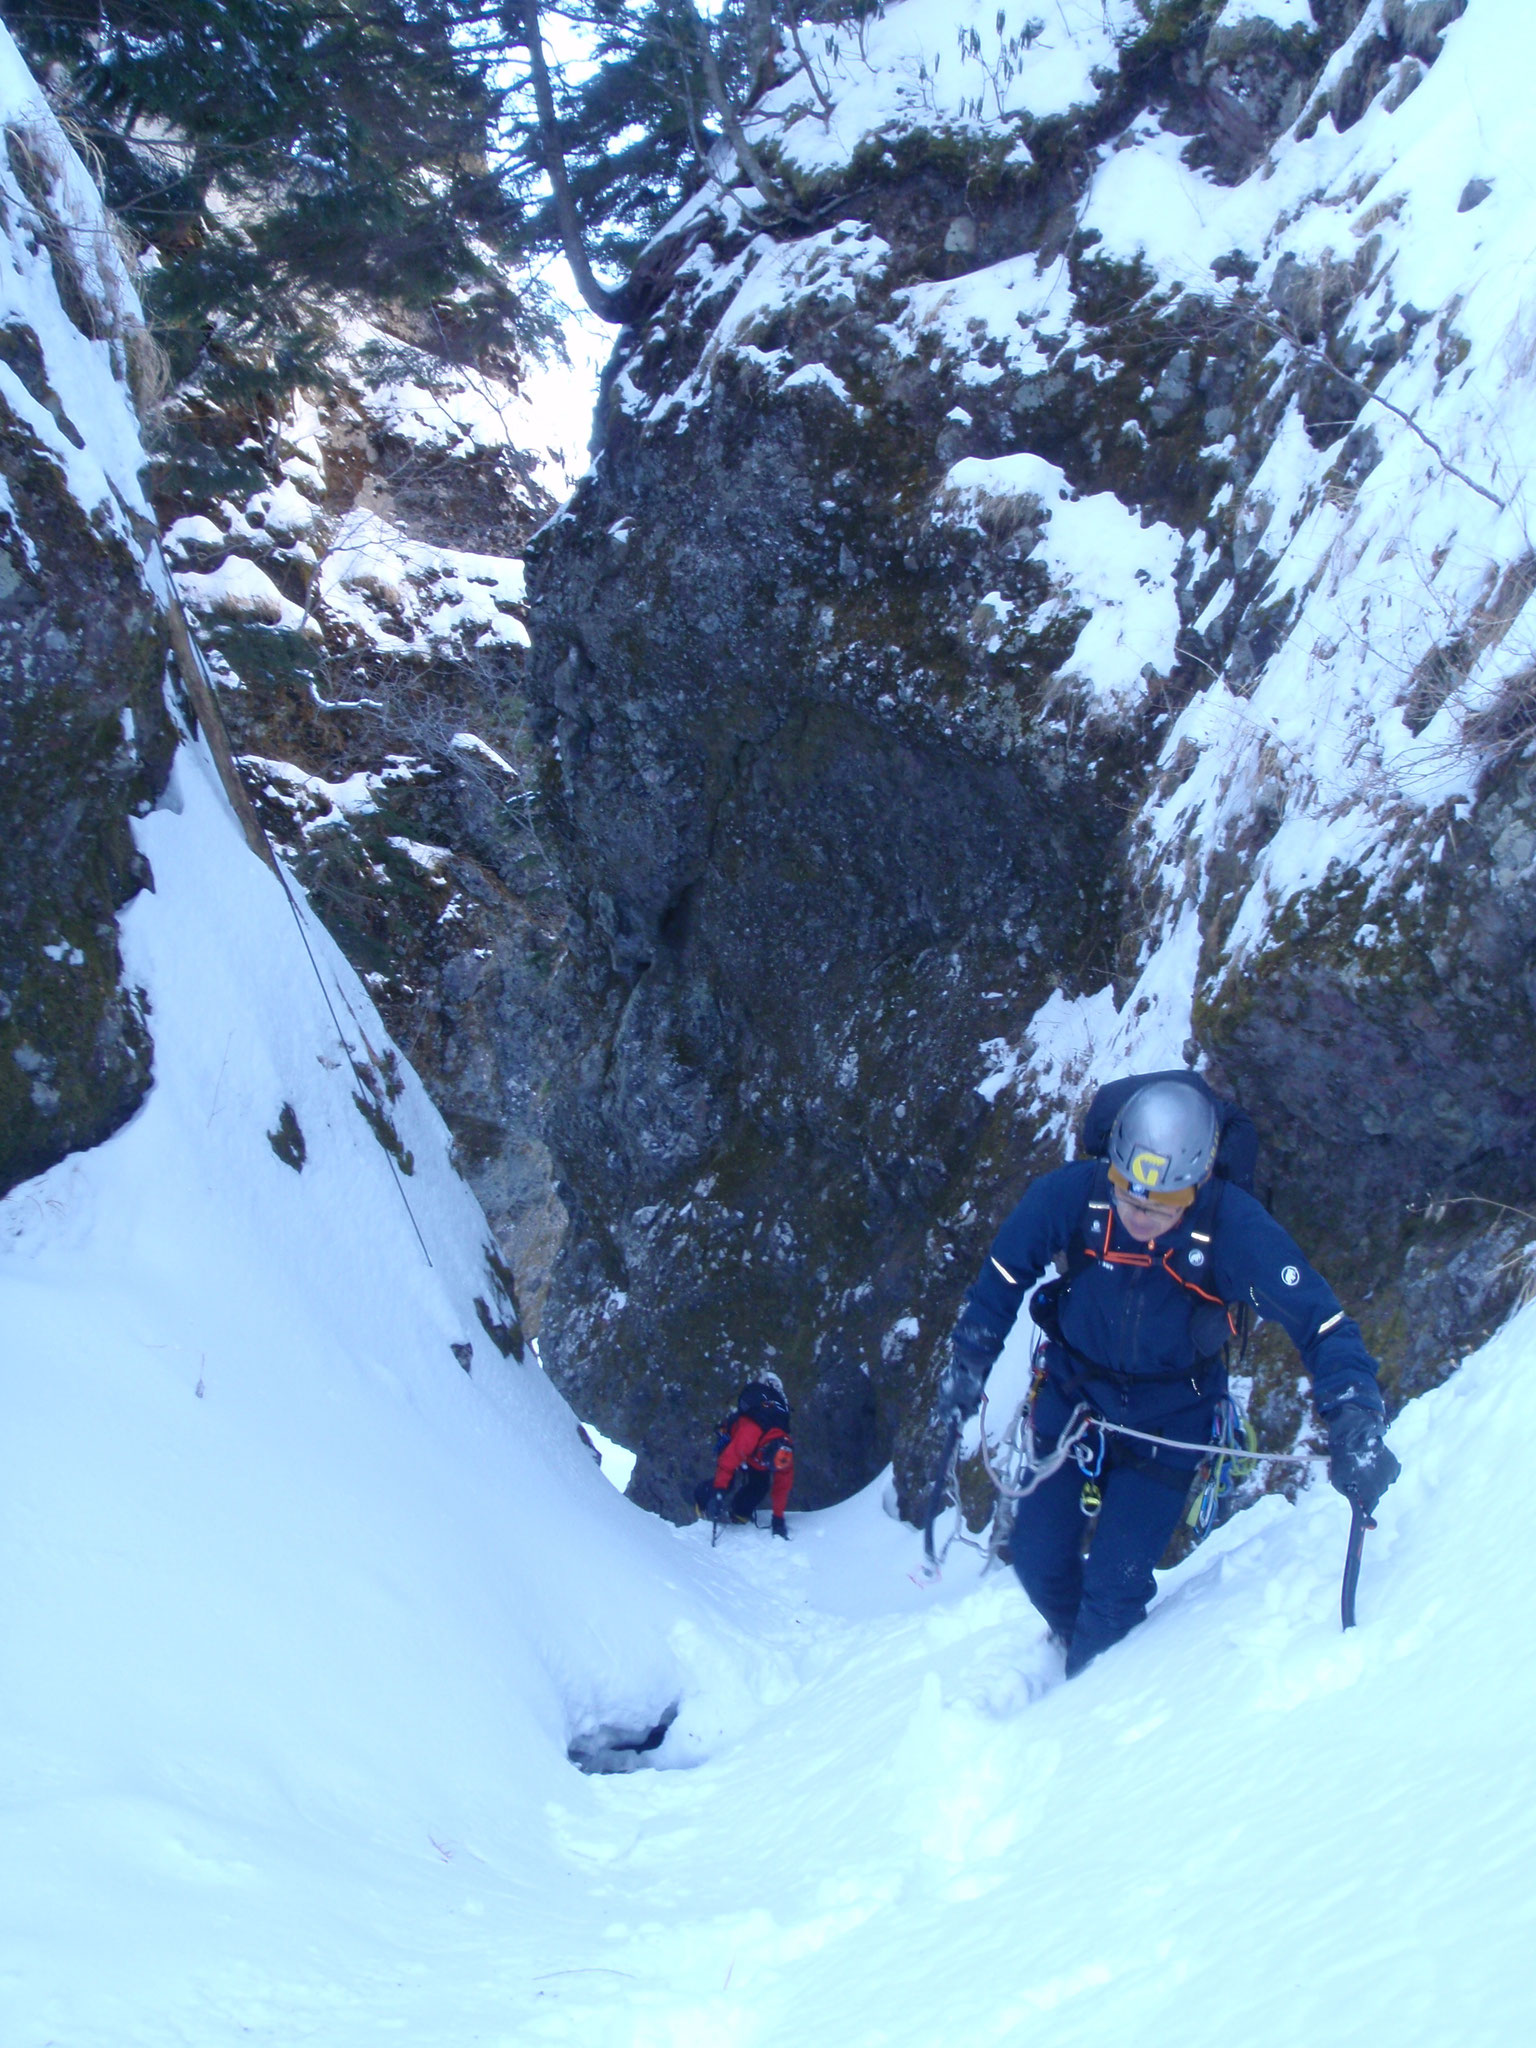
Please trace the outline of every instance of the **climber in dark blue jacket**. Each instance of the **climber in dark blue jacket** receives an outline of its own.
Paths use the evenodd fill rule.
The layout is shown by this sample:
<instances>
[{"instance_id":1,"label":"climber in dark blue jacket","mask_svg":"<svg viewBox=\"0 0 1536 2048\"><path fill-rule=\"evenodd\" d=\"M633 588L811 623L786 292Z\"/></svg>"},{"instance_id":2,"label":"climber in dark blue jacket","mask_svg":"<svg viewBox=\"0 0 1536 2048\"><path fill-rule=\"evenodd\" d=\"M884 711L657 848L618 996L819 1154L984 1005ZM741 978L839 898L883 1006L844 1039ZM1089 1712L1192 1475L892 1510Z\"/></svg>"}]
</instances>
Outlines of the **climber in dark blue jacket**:
<instances>
[{"instance_id":1,"label":"climber in dark blue jacket","mask_svg":"<svg viewBox=\"0 0 1536 2048\"><path fill-rule=\"evenodd\" d=\"M1400 1468L1382 1440L1384 1411L1374 1363L1354 1323L1287 1233L1246 1189L1219 1175L1220 1102L1196 1076L1157 1076L1124 1098L1107 1141L1108 1158L1075 1161L1037 1180L1004 1224L958 1318L938 1399L941 1413L971 1414L1027 1294L1054 1259L1065 1271L1038 1291L1029 1306L1046 1337L1038 1358L1032 1422L1041 1452L1051 1449L1080 1402L1098 1417L1185 1444L1206 1444L1227 1385L1224 1350L1237 1304L1286 1329L1309 1371L1317 1413L1328 1423L1331 1480L1369 1514ZM1200 1452L1091 1432L1093 1450L1103 1449L1098 1520L1086 1561L1081 1555L1083 1471L1070 1461L1019 1503L1012 1538L1013 1563L1025 1590L1066 1649L1069 1676L1143 1620L1156 1586L1151 1571L1176 1526Z\"/></svg>"}]
</instances>

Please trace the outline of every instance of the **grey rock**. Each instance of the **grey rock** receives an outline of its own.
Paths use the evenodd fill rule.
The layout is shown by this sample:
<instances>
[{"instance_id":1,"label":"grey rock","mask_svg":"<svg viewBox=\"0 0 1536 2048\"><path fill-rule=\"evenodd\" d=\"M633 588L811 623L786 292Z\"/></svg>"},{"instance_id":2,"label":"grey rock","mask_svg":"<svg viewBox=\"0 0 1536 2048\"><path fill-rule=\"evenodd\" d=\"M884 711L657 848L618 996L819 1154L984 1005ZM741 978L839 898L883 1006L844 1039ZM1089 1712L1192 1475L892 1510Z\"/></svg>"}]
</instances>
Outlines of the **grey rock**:
<instances>
[{"instance_id":1,"label":"grey rock","mask_svg":"<svg viewBox=\"0 0 1536 2048\"><path fill-rule=\"evenodd\" d=\"M5 846L5 882L0 894L0 1192L113 1133L140 1105L151 1079L152 1045L138 996L123 982L114 915L150 879L128 822L153 806L165 784L176 737L162 695L165 634L134 549L87 516L69 491L62 465L0 397L0 476L7 492L0 528L0 842ZM13 362L28 330L7 329Z\"/></svg>"}]
</instances>

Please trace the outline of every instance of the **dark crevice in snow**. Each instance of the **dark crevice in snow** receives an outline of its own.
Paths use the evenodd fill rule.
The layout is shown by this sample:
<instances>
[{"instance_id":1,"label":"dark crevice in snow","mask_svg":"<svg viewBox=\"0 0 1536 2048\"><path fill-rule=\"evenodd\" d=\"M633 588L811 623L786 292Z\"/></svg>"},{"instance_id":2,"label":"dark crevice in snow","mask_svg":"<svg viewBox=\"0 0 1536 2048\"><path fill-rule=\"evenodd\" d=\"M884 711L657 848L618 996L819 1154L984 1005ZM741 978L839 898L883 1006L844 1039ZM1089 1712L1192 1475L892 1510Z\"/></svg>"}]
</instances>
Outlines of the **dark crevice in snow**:
<instances>
[{"instance_id":1,"label":"dark crevice in snow","mask_svg":"<svg viewBox=\"0 0 1536 2048\"><path fill-rule=\"evenodd\" d=\"M610 1774L625 1773L642 1768L653 1761L677 1715L679 1702L672 1702L653 1726L625 1726L606 1722L578 1732L571 1737L567 1747L568 1760L587 1774Z\"/></svg>"}]
</instances>

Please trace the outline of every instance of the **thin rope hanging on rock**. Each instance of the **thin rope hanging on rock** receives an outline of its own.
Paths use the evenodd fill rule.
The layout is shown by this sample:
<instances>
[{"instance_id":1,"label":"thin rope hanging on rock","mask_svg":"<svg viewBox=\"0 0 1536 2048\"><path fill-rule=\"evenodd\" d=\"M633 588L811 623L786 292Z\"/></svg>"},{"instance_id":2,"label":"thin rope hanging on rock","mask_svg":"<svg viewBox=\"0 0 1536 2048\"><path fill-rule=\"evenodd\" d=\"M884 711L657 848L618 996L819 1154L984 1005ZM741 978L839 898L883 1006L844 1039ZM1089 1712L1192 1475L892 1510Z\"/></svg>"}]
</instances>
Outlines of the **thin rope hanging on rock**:
<instances>
[{"instance_id":1,"label":"thin rope hanging on rock","mask_svg":"<svg viewBox=\"0 0 1536 2048\"><path fill-rule=\"evenodd\" d=\"M351 1062L354 1050L339 1020L331 993L312 947L289 877L258 818L239 775L217 700L212 672L178 595L157 533L145 536L156 555L167 586L166 611L172 648L224 791L249 846L270 869L280 885L343 1052ZM389 1148L381 1145L387 1166L429 1268L435 1264ZM357 1036L375 1074L384 1070L352 1003L338 980L335 989L353 1022Z\"/></svg>"}]
</instances>

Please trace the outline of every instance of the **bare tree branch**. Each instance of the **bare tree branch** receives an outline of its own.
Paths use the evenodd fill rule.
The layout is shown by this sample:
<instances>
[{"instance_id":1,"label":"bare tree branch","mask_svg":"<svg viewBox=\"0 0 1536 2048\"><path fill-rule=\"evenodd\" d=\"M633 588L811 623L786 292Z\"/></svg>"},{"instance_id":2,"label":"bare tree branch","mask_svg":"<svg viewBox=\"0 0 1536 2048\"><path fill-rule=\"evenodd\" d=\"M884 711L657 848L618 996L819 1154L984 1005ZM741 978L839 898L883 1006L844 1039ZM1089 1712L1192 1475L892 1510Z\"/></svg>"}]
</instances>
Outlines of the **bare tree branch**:
<instances>
[{"instance_id":1,"label":"bare tree branch","mask_svg":"<svg viewBox=\"0 0 1536 2048\"><path fill-rule=\"evenodd\" d=\"M596 278L587 255L580 219L567 177L558 129L553 93L543 46L538 0L522 0L522 12L528 47L544 167L549 178L564 251L584 303L601 319L619 325L627 318L627 295L623 290L611 291Z\"/></svg>"},{"instance_id":2,"label":"bare tree branch","mask_svg":"<svg viewBox=\"0 0 1536 2048\"><path fill-rule=\"evenodd\" d=\"M684 0L684 7L694 26L707 88L742 173L775 213L784 214L793 211L793 198L772 180L751 145L727 93L707 26L691 0Z\"/></svg>"},{"instance_id":3,"label":"bare tree branch","mask_svg":"<svg viewBox=\"0 0 1536 2048\"><path fill-rule=\"evenodd\" d=\"M1245 311L1259 327L1285 341L1306 359L1327 370L1361 400L1378 404L1399 419L1432 453L1445 471L1502 511L1508 503L1456 465L1441 447L1406 410L1357 380L1341 368L1324 349L1303 341L1289 325L1247 307Z\"/></svg>"},{"instance_id":4,"label":"bare tree branch","mask_svg":"<svg viewBox=\"0 0 1536 2048\"><path fill-rule=\"evenodd\" d=\"M824 127L829 127L834 110L834 106L814 69L809 56L802 43L799 24L791 18L788 25L793 47L813 92L821 108Z\"/></svg>"}]
</instances>

